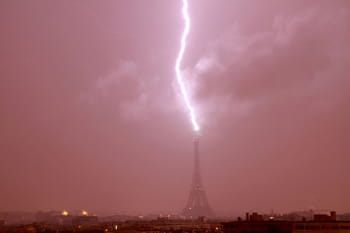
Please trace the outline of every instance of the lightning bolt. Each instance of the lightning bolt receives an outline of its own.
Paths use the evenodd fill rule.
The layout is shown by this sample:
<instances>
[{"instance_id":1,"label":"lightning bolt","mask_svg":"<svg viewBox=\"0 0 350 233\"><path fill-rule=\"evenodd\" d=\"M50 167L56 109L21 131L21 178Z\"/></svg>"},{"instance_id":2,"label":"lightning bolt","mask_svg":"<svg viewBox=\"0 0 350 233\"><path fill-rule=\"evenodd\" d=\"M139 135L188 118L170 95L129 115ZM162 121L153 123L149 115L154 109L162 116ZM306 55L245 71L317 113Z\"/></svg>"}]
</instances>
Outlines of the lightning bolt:
<instances>
[{"instance_id":1,"label":"lightning bolt","mask_svg":"<svg viewBox=\"0 0 350 233\"><path fill-rule=\"evenodd\" d=\"M190 27L190 19L188 13L188 2L187 0L183 0L183 4L182 13L185 24L184 30L181 39L181 45L180 50L177 57L175 66L175 70L178 84L179 84L181 92L185 101L186 106L189 112L189 113L193 127L195 131L199 131L199 126L197 122L195 113L194 109L191 104L189 98L183 79L182 74L180 68L186 46L186 40L189 33Z\"/></svg>"}]
</instances>

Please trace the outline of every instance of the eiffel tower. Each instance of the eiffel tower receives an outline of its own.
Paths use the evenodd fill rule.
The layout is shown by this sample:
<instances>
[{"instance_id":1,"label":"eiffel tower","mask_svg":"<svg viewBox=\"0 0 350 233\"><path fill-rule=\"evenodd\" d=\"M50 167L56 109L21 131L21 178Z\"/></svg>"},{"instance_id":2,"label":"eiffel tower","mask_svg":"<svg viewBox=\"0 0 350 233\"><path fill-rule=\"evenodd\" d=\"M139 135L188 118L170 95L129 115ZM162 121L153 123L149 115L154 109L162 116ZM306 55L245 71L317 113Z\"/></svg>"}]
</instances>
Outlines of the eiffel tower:
<instances>
[{"instance_id":1,"label":"eiffel tower","mask_svg":"<svg viewBox=\"0 0 350 233\"><path fill-rule=\"evenodd\" d=\"M194 145L194 171L193 176L192 185L189 196L186 206L182 211L182 215L188 218L196 218L202 216L211 217L215 216L214 215L213 211L209 205L207 198L206 193L203 187L202 182L200 171L199 150L199 137L195 136L193 141Z\"/></svg>"}]
</instances>

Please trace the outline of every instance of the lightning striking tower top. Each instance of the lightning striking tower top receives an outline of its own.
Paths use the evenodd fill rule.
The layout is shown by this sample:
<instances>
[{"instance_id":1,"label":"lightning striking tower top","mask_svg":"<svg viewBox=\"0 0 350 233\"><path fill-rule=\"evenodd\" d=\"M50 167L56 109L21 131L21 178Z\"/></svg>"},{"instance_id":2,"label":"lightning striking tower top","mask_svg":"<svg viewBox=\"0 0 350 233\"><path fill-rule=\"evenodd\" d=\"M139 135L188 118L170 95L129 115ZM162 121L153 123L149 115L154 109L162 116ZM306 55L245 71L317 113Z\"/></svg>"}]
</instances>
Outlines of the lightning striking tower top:
<instances>
[{"instance_id":1,"label":"lightning striking tower top","mask_svg":"<svg viewBox=\"0 0 350 233\"><path fill-rule=\"evenodd\" d=\"M183 80L182 73L180 69L181 64L185 50L186 46L186 41L190 28L190 20L188 12L188 4L187 0L183 0L183 4L182 13L185 23L185 24L184 30L181 38L181 45L180 50L177 57L175 67L176 75L178 84L179 84L181 92L184 98L186 106L189 112L192 124L195 131L199 131L199 126L197 122L196 115L193 107L191 104L188 93Z\"/></svg>"},{"instance_id":2,"label":"lightning striking tower top","mask_svg":"<svg viewBox=\"0 0 350 233\"><path fill-rule=\"evenodd\" d=\"M201 216L206 216L210 217L213 216L213 212L209 205L206 194L203 187L200 173L199 150L199 132L198 132L200 128L197 122L195 111L192 105L191 106L190 98L185 85L180 67L184 54L186 46L186 40L189 33L190 27L190 18L188 12L188 0L182 0L183 3L182 14L185 24L184 30L181 39L181 45L175 65L176 77L187 108L189 112L190 118L195 132L194 145L194 172L193 177L192 186L187 204L182 213L185 216L191 218Z\"/></svg>"}]
</instances>

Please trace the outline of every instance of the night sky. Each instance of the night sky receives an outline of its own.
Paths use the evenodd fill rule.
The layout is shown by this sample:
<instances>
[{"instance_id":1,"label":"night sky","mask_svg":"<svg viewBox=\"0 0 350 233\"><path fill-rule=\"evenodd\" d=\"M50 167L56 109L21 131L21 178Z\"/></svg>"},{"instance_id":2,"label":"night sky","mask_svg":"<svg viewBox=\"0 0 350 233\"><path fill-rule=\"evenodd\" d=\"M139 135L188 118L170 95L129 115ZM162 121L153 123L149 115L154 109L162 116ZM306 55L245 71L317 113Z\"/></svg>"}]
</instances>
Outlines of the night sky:
<instances>
[{"instance_id":1,"label":"night sky","mask_svg":"<svg viewBox=\"0 0 350 233\"><path fill-rule=\"evenodd\" d=\"M191 185L193 166L192 127L175 79L174 67L184 23L181 14L182 1L176 0L54 1L38 0L1 0L0 5L0 211L19 210L85 209L97 212L140 214L151 213L180 212L186 203ZM236 214L244 211L277 212L311 209L328 209L343 212L350 211L350 166L350 0L317 1L301 0L189 0L191 28L182 68L201 127L200 143L202 176L210 204L218 215Z\"/></svg>"}]
</instances>

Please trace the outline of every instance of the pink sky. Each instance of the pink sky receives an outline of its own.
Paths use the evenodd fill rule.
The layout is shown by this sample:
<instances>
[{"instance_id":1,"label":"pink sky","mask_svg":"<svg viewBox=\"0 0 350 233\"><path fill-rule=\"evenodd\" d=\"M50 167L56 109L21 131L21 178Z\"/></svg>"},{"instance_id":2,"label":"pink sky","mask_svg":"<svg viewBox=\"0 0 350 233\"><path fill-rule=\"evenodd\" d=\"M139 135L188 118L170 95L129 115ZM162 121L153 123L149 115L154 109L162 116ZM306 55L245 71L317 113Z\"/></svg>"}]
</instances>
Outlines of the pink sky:
<instances>
[{"instance_id":1,"label":"pink sky","mask_svg":"<svg viewBox=\"0 0 350 233\"><path fill-rule=\"evenodd\" d=\"M0 210L84 209L117 213L158 213L162 211L179 212L184 207L190 188L192 172L192 128L175 79L174 66L183 25L180 0L67 1L25 1L13 0L0 2L0 185L1 189ZM297 0L282 1L276 0L189 0L189 12L191 16L191 29L183 64L184 73L202 129L201 148L202 173L210 204L217 214L232 214L255 210L264 212L315 209L330 209L342 212L349 211L350 117L350 81L348 73L350 66L350 2L346 0L319 1Z\"/></svg>"}]
</instances>

